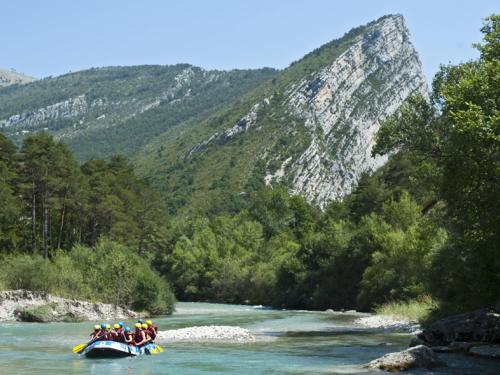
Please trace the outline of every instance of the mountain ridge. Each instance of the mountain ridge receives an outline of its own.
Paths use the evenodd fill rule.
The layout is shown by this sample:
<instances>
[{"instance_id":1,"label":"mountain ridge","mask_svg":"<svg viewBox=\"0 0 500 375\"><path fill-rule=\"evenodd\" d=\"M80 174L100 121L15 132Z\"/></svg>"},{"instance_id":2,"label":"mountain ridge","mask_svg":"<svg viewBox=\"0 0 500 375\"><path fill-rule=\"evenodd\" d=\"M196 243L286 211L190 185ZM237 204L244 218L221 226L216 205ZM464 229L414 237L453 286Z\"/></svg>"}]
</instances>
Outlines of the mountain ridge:
<instances>
[{"instance_id":1,"label":"mountain ridge","mask_svg":"<svg viewBox=\"0 0 500 375\"><path fill-rule=\"evenodd\" d=\"M12 85L19 84L25 84L36 80L36 78L23 74L13 70L1 69L0 67L0 88L5 87Z\"/></svg>"},{"instance_id":2,"label":"mountain ridge","mask_svg":"<svg viewBox=\"0 0 500 375\"><path fill-rule=\"evenodd\" d=\"M401 15L388 15L362 26L352 29L341 38L328 43L293 63L270 81L265 82L232 105L214 114L200 124L193 125L188 133L168 133L154 141L135 158L139 173L158 189L163 190L165 198L175 210L184 206L189 211L226 209L228 195L238 201L237 196L263 185L284 185L291 193L305 196L308 201L323 207L328 201L340 199L351 191L362 173L369 172L384 164L388 157L371 158L371 150L380 122L395 111L411 94L418 93L427 96L427 85L418 56L411 42L411 36ZM155 157L157 150L162 147L172 150L164 157ZM186 196L178 202L176 195Z\"/></svg>"}]
</instances>

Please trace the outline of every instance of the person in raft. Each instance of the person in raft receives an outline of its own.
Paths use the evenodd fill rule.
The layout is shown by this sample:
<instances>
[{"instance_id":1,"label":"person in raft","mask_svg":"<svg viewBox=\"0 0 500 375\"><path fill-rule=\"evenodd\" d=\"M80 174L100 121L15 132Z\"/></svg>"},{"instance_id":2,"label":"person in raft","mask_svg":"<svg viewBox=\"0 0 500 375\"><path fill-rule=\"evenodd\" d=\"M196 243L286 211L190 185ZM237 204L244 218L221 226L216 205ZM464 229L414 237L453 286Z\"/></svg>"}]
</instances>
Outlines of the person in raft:
<instances>
[{"instance_id":1,"label":"person in raft","mask_svg":"<svg viewBox=\"0 0 500 375\"><path fill-rule=\"evenodd\" d=\"M135 324L135 329L134 336L133 345L137 346L141 346L147 344L149 335L148 336L143 328L144 325L145 325L147 330L147 326L146 324L142 324L138 322L138 323Z\"/></svg>"},{"instance_id":2,"label":"person in raft","mask_svg":"<svg viewBox=\"0 0 500 375\"><path fill-rule=\"evenodd\" d=\"M99 336L98 335L98 334L100 330L100 325L94 325L94 330L89 336L89 337L91 340Z\"/></svg>"},{"instance_id":3,"label":"person in raft","mask_svg":"<svg viewBox=\"0 0 500 375\"><path fill-rule=\"evenodd\" d=\"M127 326L124 330L123 335L124 339L124 343L129 344L133 344L134 339L134 335L131 329Z\"/></svg>"},{"instance_id":4,"label":"person in raft","mask_svg":"<svg viewBox=\"0 0 500 375\"><path fill-rule=\"evenodd\" d=\"M113 325L113 329L110 333L111 340L113 341L122 342L123 340L123 332L122 328L123 324L120 326L121 321L120 323L116 323Z\"/></svg>"},{"instance_id":5,"label":"person in raft","mask_svg":"<svg viewBox=\"0 0 500 375\"><path fill-rule=\"evenodd\" d=\"M151 338L151 342L154 342L155 338L156 339L158 332L158 328L156 324L155 326L151 320L146 320L145 322L148 326L148 334L149 334Z\"/></svg>"}]
</instances>

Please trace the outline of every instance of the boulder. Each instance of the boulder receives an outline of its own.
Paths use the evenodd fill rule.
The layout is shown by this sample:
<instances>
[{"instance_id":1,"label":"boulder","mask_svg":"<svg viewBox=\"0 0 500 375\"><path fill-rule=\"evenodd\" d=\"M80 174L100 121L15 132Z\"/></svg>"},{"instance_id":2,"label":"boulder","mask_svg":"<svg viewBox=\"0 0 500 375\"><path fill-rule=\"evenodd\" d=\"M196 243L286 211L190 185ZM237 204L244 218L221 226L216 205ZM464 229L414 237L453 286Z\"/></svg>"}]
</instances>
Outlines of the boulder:
<instances>
[{"instance_id":1,"label":"boulder","mask_svg":"<svg viewBox=\"0 0 500 375\"><path fill-rule=\"evenodd\" d=\"M475 356L496 359L500 359L500 345L483 345L479 346L474 346L470 348L468 353Z\"/></svg>"},{"instance_id":2,"label":"boulder","mask_svg":"<svg viewBox=\"0 0 500 375\"><path fill-rule=\"evenodd\" d=\"M435 352L429 348L423 345L419 345L400 352L389 353L377 359L370 362L366 367L372 369L376 369L393 372L405 371L414 368L423 368L430 369L446 365L440 360Z\"/></svg>"},{"instance_id":3,"label":"boulder","mask_svg":"<svg viewBox=\"0 0 500 375\"><path fill-rule=\"evenodd\" d=\"M42 292L24 290L0 291L0 321L10 321L15 320L35 322L40 322L59 321L70 322L90 320L101 320L120 319L137 318L139 314L126 308L114 305L101 303L94 303L73 299L68 299L55 296Z\"/></svg>"},{"instance_id":4,"label":"boulder","mask_svg":"<svg viewBox=\"0 0 500 375\"><path fill-rule=\"evenodd\" d=\"M449 345L453 342L472 342L495 343L500 343L500 314L491 309L482 309L469 313L457 315L438 320L427 327L417 336L425 345L432 346L442 346Z\"/></svg>"}]
</instances>

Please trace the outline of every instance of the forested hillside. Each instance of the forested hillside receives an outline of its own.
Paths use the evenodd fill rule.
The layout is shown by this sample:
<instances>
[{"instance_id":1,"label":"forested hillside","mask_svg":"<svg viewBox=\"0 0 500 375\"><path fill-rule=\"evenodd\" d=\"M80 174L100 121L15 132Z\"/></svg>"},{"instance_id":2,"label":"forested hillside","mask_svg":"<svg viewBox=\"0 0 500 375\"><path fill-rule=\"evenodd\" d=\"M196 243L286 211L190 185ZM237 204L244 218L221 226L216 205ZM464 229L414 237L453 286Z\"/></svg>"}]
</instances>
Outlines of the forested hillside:
<instances>
[{"instance_id":1,"label":"forested hillside","mask_svg":"<svg viewBox=\"0 0 500 375\"><path fill-rule=\"evenodd\" d=\"M13 85L0 90L0 131L19 144L25 134L43 130L66 142L80 161L96 158L107 158L115 154L132 155L156 136L185 121L203 118L218 108L252 89L262 82L273 77L277 71L271 69L218 71L208 71L186 64L169 66L143 66L95 68L37 81L27 85Z\"/></svg>"}]
</instances>

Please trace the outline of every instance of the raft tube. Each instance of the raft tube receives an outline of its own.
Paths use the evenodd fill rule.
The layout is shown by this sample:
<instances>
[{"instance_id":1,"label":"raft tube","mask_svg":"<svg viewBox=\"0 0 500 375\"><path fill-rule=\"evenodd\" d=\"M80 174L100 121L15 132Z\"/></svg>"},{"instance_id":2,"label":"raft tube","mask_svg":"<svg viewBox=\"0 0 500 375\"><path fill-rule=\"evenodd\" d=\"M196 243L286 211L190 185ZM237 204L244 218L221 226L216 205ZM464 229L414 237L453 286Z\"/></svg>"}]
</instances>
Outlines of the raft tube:
<instances>
[{"instance_id":1,"label":"raft tube","mask_svg":"<svg viewBox=\"0 0 500 375\"><path fill-rule=\"evenodd\" d=\"M156 345L153 343L147 344L139 348L133 345L126 345L128 344L112 341L96 341L84 349L85 350L81 353L88 358L114 358L132 356L155 354L159 352Z\"/></svg>"}]
</instances>

